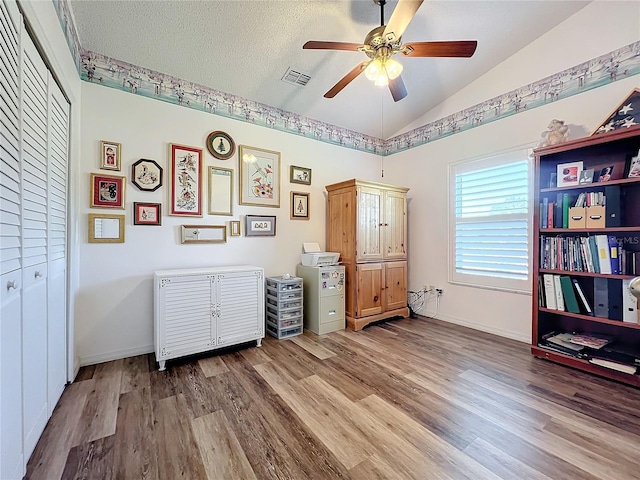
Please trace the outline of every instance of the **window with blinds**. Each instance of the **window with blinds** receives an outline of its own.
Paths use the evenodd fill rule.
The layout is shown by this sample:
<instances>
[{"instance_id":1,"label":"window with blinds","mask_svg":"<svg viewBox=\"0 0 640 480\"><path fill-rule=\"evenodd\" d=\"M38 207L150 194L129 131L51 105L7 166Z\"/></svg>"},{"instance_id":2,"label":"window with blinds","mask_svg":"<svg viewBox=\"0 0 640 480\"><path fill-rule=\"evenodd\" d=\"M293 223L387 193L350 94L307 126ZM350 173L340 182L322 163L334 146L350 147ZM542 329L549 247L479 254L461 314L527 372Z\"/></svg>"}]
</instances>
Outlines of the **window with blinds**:
<instances>
[{"instance_id":1,"label":"window with blinds","mask_svg":"<svg viewBox=\"0 0 640 480\"><path fill-rule=\"evenodd\" d=\"M450 174L451 186L451 264L450 278L452 282L513 291L530 293L530 242L529 227L531 223L530 176L530 163L525 151L514 154L483 160L463 163L452 166Z\"/></svg>"}]
</instances>

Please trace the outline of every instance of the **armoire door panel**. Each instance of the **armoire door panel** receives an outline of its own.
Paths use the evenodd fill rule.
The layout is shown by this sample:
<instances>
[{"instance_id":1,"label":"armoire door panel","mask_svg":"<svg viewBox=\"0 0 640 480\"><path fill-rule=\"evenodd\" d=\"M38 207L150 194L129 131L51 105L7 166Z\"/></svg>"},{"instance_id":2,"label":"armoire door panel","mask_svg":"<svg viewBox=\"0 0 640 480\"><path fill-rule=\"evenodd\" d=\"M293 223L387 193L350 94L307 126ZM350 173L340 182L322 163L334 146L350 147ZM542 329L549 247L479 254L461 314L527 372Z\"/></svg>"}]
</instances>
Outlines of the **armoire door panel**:
<instances>
[{"instance_id":1,"label":"armoire door panel","mask_svg":"<svg viewBox=\"0 0 640 480\"><path fill-rule=\"evenodd\" d=\"M356 244L355 225L357 209L356 200L352 190L348 190L333 194L328 202L327 222L329 226L327 237L327 251L341 253L340 262L349 262L354 261L354 253L356 249Z\"/></svg>"},{"instance_id":2,"label":"armoire door panel","mask_svg":"<svg viewBox=\"0 0 640 480\"><path fill-rule=\"evenodd\" d=\"M398 262L385 262L385 311L394 310L407 307L407 290L406 286L407 278L407 262L402 261Z\"/></svg>"},{"instance_id":3,"label":"armoire door panel","mask_svg":"<svg viewBox=\"0 0 640 480\"><path fill-rule=\"evenodd\" d=\"M380 263L372 263L370 264L357 264L356 271L357 281L356 285L357 311L356 316L361 317L383 313L384 264Z\"/></svg>"},{"instance_id":4,"label":"armoire door panel","mask_svg":"<svg viewBox=\"0 0 640 480\"><path fill-rule=\"evenodd\" d=\"M357 230L356 236L357 240L356 248L358 261L369 261L380 260L383 258L382 245L382 211L383 205L382 192L380 189L367 187L358 187L357 193L358 199L358 205Z\"/></svg>"},{"instance_id":5,"label":"armoire door panel","mask_svg":"<svg viewBox=\"0 0 640 480\"><path fill-rule=\"evenodd\" d=\"M386 191L384 197L385 197L384 210L384 260L402 259L406 258L407 254L406 249L406 236L407 232L406 225L406 194L402 192Z\"/></svg>"}]
</instances>

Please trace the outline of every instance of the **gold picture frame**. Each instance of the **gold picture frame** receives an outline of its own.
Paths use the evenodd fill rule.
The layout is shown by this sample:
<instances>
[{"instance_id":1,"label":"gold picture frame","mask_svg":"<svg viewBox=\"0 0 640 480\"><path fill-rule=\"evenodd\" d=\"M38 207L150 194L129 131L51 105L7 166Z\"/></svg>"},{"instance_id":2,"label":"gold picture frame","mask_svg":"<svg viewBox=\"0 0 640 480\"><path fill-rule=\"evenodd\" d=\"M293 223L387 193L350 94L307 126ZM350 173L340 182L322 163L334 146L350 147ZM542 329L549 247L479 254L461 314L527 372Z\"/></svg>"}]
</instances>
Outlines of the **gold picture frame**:
<instances>
[{"instance_id":1,"label":"gold picture frame","mask_svg":"<svg viewBox=\"0 0 640 480\"><path fill-rule=\"evenodd\" d=\"M88 243L124 243L125 215L99 214L88 214Z\"/></svg>"},{"instance_id":2,"label":"gold picture frame","mask_svg":"<svg viewBox=\"0 0 640 480\"><path fill-rule=\"evenodd\" d=\"M240 190L239 203L243 205L248 205L279 208L280 204L280 153L259 148L241 145L239 159Z\"/></svg>"},{"instance_id":3,"label":"gold picture frame","mask_svg":"<svg viewBox=\"0 0 640 480\"><path fill-rule=\"evenodd\" d=\"M121 150L122 148L120 143L102 140L100 143L100 169L119 171L121 170Z\"/></svg>"},{"instance_id":4,"label":"gold picture frame","mask_svg":"<svg viewBox=\"0 0 640 480\"><path fill-rule=\"evenodd\" d=\"M181 244L194 244L217 243L227 243L226 225L181 225Z\"/></svg>"},{"instance_id":5,"label":"gold picture frame","mask_svg":"<svg viewBox=\"0 0 640 480\"><path fill-rule=\"evenodd\" d=\"M241 234L241 225L239 220L233 220L235 221L230 221L230 236L240 236Z\"/></svg>"},{"instance_id":6,"label":"gold picture frame","mask_svg":"<svg viewBox=\"0 0 640 480\"><path fill-rule=\"evenodd\" d=\"M224 215L229 216L233 214L233 170L231 169L214 166L209 166L208 171L208 184L209 188L208 211L209 215Z\"/></svg>"}]
</instances>

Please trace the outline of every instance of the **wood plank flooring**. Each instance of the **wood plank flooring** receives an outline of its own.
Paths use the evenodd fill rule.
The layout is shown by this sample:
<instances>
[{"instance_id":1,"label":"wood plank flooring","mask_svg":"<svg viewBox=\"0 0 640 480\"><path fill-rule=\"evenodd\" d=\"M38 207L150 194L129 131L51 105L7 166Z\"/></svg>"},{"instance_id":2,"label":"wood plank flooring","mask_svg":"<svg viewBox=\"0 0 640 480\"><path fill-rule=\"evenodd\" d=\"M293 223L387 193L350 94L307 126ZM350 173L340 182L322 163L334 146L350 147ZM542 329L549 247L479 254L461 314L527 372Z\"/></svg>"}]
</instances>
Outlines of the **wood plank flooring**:
<instances>
[{"instance_id":1,"label":"wood plank flooring","mask_svg":"<svg viewBox=\"0 0 640 480\"><path fill-rule=\"evenodd\" d=\"M344 479L363 480L390 479L554 479L640 479L640 390L532 357L527 345L427 318L388 321L357 332L343 331L321 336L308 333L285 341L267 337L261 348L251 347L169 362L167 371L159 372L151 354L82 368L75 382L67 387L28 465L27 479L127 479L174 480Z\"/></svg>"}]
</instances>

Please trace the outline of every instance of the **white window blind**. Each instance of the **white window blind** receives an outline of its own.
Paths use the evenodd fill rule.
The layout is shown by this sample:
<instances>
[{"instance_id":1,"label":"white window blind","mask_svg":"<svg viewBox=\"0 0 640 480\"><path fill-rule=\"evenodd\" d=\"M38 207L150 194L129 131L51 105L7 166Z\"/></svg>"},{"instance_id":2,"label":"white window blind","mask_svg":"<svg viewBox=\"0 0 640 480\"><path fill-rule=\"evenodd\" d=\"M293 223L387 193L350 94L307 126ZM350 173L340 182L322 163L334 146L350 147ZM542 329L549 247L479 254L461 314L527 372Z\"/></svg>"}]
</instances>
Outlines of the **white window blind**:
<instances>
[{"instance_id":1,"label":"white window blind","mask_svg":"<svg viewBox=\"0 0 640 480\"><path fill-rule=\"evenodd\" d=\"M489 159L462 163L452 166L450 174L451 186L451 240L450 248L451 268L450 277L451 282L526 293L530 292L530 244L529 226L531 222L530 207L530 163L525 151Z\"/></svg>"}]
</instances>

